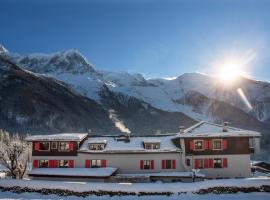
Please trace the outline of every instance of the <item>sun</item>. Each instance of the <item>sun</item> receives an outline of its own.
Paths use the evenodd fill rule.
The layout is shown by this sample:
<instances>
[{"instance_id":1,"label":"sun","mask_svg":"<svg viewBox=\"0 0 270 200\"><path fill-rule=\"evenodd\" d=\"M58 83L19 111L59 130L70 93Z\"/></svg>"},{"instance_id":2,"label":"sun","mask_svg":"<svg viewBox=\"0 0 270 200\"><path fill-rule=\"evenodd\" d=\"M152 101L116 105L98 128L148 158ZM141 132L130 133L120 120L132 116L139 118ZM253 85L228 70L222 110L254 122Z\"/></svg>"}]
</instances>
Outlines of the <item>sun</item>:
<instances>
[{"instance_id":1,"label":"sun","mask_svg":"<svg viewBox=\"0 0 270 200\"><path fill-rule=\"evenodd\" d=\"M220 71L219 69L219 73L218 75L220 80L225 82L226 83L232 83L236 81L240 75L241 73L240 69L236 66L234 65L230 65L232 66L225 66L221 67Z\"/></svg>"}]
</instances>

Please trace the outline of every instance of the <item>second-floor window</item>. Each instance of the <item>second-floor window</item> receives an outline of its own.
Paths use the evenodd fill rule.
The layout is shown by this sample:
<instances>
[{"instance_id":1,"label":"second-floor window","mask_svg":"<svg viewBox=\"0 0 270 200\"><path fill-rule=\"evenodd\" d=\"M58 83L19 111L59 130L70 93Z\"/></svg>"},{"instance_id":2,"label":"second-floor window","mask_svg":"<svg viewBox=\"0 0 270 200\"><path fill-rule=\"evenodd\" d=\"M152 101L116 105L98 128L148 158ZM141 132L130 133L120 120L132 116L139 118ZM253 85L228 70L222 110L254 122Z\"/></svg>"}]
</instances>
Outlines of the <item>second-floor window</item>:
<instances>
[{"instance_id":1,"label":"second-floor window","mask_svg":"<svg viewBox=\"0 0 270 200\"><path fill-rule=\"evenodd\" d=\"M59 145L59 151L68 151L69 149L69 143L67 142L60 142Z\"/></svg>"},{"instance_id":2,"label":"second-floor window","mask_svg":"<svg viewBox=\"0 0 270 200\"><path fill-rule=\"evenodd\" d=\"M42 151L49 151L50 149L50 143L48 142L40 142L39 145L39 150Z\"/></svg>"},{"instance_id":3,"label":"second-floor window","mask_svg":"<svg viewBox=\"0 0 270 200\"><path fill-rule=\"evenodd\" d=\"M57 142L52 142L51 145L51 149L57 149Z\"/></svg>"},{"instance_id":4,"label":"second-floor window","mask_svg":"<svg viewBox=\"0 0 270 200\"><path fill-rule=\"evenodd\" d=\"M195 140L194 143L194 149L197 150L203 150L203 140Z\"/></svg>"},{"instance_id":5,"label":"second-floor window","mask_svg":"<svg viewBox=\"0 0 270 200\"><path fill-rule=\"evenodd\" d=\"M39 160L39 168L48 168L49 166L49 161L47 160Z\"/></svg>"},{"instance_id":6,"label":"second-floor window","mask_svg":"<svg viewBox=\"0 0 270 200\"><path fill-rule=\"evenodd\" d=\"M213 140L213 149L216 150L221 150L222 148L222 140L220 139L217 139Z\"/></svg>"}]
</instances>

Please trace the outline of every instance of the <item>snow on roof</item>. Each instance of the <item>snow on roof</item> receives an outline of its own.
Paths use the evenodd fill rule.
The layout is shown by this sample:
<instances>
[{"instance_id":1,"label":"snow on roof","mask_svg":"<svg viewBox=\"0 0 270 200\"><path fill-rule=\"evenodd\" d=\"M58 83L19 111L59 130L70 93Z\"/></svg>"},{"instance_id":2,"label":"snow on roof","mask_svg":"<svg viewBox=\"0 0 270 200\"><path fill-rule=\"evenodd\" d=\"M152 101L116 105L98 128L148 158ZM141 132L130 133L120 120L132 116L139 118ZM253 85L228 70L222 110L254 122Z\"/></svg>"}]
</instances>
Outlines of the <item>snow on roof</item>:
<instances>
[{"instance_id":1,"label":"snow on roof","mask_svg":"<svg viewBox=\"0 0 270 200\"><path fill-rule=\"evenodd\" d=\"M95 153L104 152L141 152L146 152L144 151L151 152L171 152L180 151L180 149L174 145L172 141L175 137L171 136L163 136L157 137L159 136L147 137L130 137L130 141L128 142L127 142L123 140L117 140L117 138L108 136L109 137L89 137L82 145L79 151L80 152L97 152ZM107 144L104 150L90 150L88 144L94 142L91 142L96 140L106 140ZM144 149L143 143L144 143L145 140L157 141L158 139L160 143L160 149Z\"/></svg>"},{"instance_id":2,"label":"snow on roof","mask_svg":"<svg viewBox=\"0 0 270 200\"><path fill-rule=\"evenodd\" d=\"M224 132L223 129L224 126L203 121L189 128L184 131L184 134L180 134L180 137L226 137L259 137L262 135L258 132L247 130L232 127L228 127L227 130L229 131Z\"/></svg>"},{"instance_id":3,"label":"snow on roof","mask_svg":"<svg viewBox=\"0 0 270 200\"><path fill-rule=\"evenodd\" d=\"M115 171L116 173L117 168L105 167L107 168L35 168L28 172L28 175L41 175L60 176L73 176L78 177L76 176L99 177L106 177L111 176Z\"/></svg>"},{"instance_id":4,"label":"snow on roof","mask_svg":"<svg viewBox=\"0 0 270 200\"><path fill-rule=\"evenodd\" d=\"M26 141L81 141L89 134L85 133L61 133L61 134L43 135L35 135L27 137L26 136Z\"/></svg>"},{"instance_id":5,"label":"snow on roof","mask_svg":"<svg viewBox=\"0 0 270 200\"><path fill-rule=\"evenodd\" d=\"M89 143L90 144L106 144L107 142L107 140L106 139L96 138L97 139L93 139L89 141L88 139Z\"/></svg>"},{"instance_id":6,"label":"snow on roof","mask_svg":"<svg viewBox=\"0 0 270 200\"><path fill-rule=\"evenodd\" d=\"M147 138L142 140L144 141L142 142L147 143L159 143L162 141L160 139L156 138Z\"/></svg>"},{"instance_id":7,"label":"snow on roof","mask_svg":"<svg viewBox=\"0 0 270 200\"><path fill-rule=\"evenodd\" d=\"M121 176L124 177L143 177L141 176L148 177L192 177L193 175L193 173L191 172L160 172L156 173L150 173L134 174L116 174L121 177ZM196 176L197 177L205 177L205 175L201 173L197 173Z\"/></svg>"}]
</instances>

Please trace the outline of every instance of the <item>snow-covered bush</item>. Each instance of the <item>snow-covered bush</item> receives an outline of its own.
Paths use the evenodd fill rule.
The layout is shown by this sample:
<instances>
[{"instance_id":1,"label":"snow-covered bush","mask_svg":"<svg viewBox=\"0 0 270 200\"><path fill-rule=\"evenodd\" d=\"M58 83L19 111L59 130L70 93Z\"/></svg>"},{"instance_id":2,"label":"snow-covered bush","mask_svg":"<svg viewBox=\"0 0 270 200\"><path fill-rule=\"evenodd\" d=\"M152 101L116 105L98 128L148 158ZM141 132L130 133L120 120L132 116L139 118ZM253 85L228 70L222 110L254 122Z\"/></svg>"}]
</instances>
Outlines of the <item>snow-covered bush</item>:
<instances>
[{"instance_id":1,"label":"snow-covered bush","mask_svg":"<svg viewBox=\"0 0 270 200\"><path fill-rule=\"evenodd\" d=\"M17 178L22 179L26 171L28 162L29 162L29 148L26 142L17 134L12 134L12 135L7 132L0 130L0 163L5 166L8 170L11 177L13 178Z\"/></svg>"}]
</instances>

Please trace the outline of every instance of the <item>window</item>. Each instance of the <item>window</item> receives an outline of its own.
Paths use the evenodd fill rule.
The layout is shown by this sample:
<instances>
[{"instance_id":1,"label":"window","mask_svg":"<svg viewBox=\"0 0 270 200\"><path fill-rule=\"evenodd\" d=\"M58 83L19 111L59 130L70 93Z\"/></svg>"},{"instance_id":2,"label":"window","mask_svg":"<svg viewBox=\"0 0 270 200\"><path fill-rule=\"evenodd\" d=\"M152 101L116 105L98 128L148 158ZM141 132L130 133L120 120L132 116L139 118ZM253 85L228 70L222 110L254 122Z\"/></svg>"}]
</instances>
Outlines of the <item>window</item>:
<instances>
[{"instance_id":1,"label":"window","mask_svg":"<svg viewBox=\"0 0 270 200\"><path fill-rule=\"evenodd\" d=\"M57 142L52 142L51 147L51 149L57 149Z\"/></svg>"},{"instance_id":2,"label":"window","mask_svg":"<svg viewBox=\"0 0 270 200\"><path fill-rule=\"evenodd\" d=\"M59 163L59 168L68 168L69 166L69 161L67 160L60 160Z\"/></svg>"},{"instance_id":3,"label":"window","mask_svg":"<svg viewBox=\"0 0 270 200\"><path fill-rule=\"evenodd\" d=\"M191 165L190 159L186 159L186 165L189 166Z\"/></svg>"},{"instance_id":4,"label":"window","mask_svg":"<svg viewBox=\"0 0 270 200\"><path fill-rule=\"evenodd\" d=\"M221 158L216 158L213 160L214 168L222 168L222 162Z\"/></svg>"},{"instance_id":5,"label":"window","mask_svg":"<svg viewBox=\"0 0 270 200\"><path fill-rule=\"evenodd\" d=\"M216 139L214 140L213 141L213 149L216 150L222 150L222 140L220 139Z\"/></svg>"},{"instance_id":6,"label":"window","mask_svg":"<svg viewBox=\"0 0 270 200\"><path fill-rule=\"evenodd\" d=\"M104 150L105 146L105 144L96 144L92 143L94 144L90 144L90 150Z\"/></svg>"},{"instance_id":7,"label":"window","mask_svg":"<svg viewBox=\"0 0 270 200\"><path fill-rule=\"evenodd\" d=\"M101 160L91 160L91 167L94 168L100 168L102 165Z\"/></svg>"},{"instance_id":8,"label":"window","mask_svg":"<svg viewBox=\"0 0 270 200\"><path fill-rule=\"evenodd\" d=\"M143 163L143 169L150 169L151 167L151 161L149 160L144 160Z\"/></svg>"},{"instance_id":9,"label":"window","mask_svg":"<svg viewBox=\"0 0 270 200\"><path fill-rule=\"evenodd\" d=\"M49 151L50 149L50 143L48 142L40 142L39 150L42 151Z\"/></svg>"},{"instance_id":10,"label":"window","mask_svg":"<svg viewBox=\"0 0 270 200\"><path fill-rule=\"evenodd\" d=\"M203 150L203 140L195 140L194 143L194 149L197 150Z\"/></svg>"},{"instance_id":11,"label":"window","mask_svg":"<svg viewBox=\"0 0 270 200\"><path fill-rule=\"evenodd\" d=\"M68 151L69 149L69 142L60 142L59 145L59 151Z\"/></svg>"},{"instance_id":12,"label":"window","mask_svg":"<svg viewBox=\"0 0 270 200\"><path fill-rule=\"evenodd\" d=\"M158 143L145 143L145 149L160 149L160 144Z\"/></svg>"},{"instance_id":13,"label":"window","mask_svg":"<svg viewBox=\"0 0 270 200\"><path fill-rule=\"evenodd\" d=\"M167 169L171 169L172 167L172 161L170 160L166 160L165 165L166 170Z\"/></svg>"},{"instance_id":14,"label":"window","mask_svg":"<svg viewBox=\"0 0 270 200\"><path fill-rule=\"evenodd\" d=\"M49 166L49 161L47 160L39 160L39 168L48 168Z\"/></svg>"}]
</instances>

